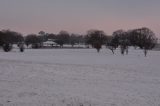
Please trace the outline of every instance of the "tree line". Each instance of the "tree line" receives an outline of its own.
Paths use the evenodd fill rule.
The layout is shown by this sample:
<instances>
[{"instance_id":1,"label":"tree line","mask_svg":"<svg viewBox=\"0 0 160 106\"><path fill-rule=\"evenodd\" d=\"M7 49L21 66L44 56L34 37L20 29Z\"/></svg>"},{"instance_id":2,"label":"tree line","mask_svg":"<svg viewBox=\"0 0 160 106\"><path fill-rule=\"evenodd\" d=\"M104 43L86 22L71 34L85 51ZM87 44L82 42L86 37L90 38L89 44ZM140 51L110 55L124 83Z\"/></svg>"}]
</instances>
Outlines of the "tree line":
<instances>
[{"instance_id":1,"label":"tree line","mask_svg":"<svg viewBox=\"0 0 160 106\"><path fill-rule=\"evenodd\" d=\"M139 47L139 48L144 50L145 57L147 55L147 51L154 48L157 42L157 39L154 33L151 29L145 27L134 29L126 31L125 31L121 29L113 32L113 34L109 36L104 31L100 30L89 30L85 35L73 34L74 33L71 34L66 31L60 31L58 34L48 33L41 31L37 34L29 34L25 36L17 32L9 30L4 30L0 31L0 46L5 47L7 44L10 48L12 47L8 45L18 44L21 47L19 44L24 44L28 47L30 45L32 45L32 48L39 48L43 47L43 42L48 41L46 40L51 39L59 45L62 49L64 44L70 44L73 48L75 44L81 44L90 45L97 50L98 53L102 47L102 45L104 45L109 49L111 50L113 54L116 49L116 48L120 47L121 53L123 56L125 53L128 54L128 47L130 46L134 46L135 48Z\"/></svg>"},{"instance_id":2,"label":"tree line","mask_svg":"<svg viewBox=\"0 0 160 106\"><path fill-rule=\"evenodd\" d=\"M63 48L64 43L65 44L69 44L72 45L73 48L75 44L81 44L85 42L84 40L84 36L83 35L75 34L70 34L66 31L61 31L57 34L49 33L51 34L47 33L43 32L45 31L41 31L37 34L39 35L34 34L30 34L25 37L25 43L28 47L28 45L32 45L33 48L39 48L43 47L43 44L42 43L49 40L50 39L52 40L59 45L59 47Z\"/></svg>"}]
</instances>

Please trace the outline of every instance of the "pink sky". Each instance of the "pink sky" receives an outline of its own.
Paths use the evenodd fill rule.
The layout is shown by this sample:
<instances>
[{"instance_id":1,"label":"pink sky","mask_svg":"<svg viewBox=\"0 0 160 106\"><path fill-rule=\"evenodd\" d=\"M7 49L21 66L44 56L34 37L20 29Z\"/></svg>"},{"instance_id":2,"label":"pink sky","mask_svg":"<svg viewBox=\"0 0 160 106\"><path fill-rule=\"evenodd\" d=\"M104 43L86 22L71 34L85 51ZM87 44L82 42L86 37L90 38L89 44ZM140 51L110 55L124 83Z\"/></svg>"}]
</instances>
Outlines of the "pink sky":
<instances>
[{"instance_id":1,"label":"pink sky","mask_svg":"<svg viewBox=\"0 0 160 106\"><path fill-rule=\"evenodd\" d=\"M124 29L125 30L144 27L148 27L156 33L156 36L160 37L160 20L159 22L160 16L159 12L160 8L160 1L156 0L120 0L64 0L25 0L27 1L21 0L0 0L0 29L8 29L20 32L24 34L37 33L42 30L48 33L57 33L62 30L65 30L71 33L85 34L87 30L91 29L95 29L104 30L107 34L111 35L113 31L120 29Z\"/></svg>"}]
</instances>

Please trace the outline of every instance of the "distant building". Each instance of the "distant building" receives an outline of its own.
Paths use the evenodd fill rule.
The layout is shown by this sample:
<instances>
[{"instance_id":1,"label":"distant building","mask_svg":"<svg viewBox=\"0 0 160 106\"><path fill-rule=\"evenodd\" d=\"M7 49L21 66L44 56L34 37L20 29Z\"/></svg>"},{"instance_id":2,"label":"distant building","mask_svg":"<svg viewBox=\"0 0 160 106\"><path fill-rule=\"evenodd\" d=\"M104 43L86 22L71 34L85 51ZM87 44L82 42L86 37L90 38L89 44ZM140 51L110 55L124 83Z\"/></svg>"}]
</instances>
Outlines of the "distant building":
<instances>
[{"instance_id":1,"label":"distant building","mask_svg":"<svg viewBox=\"0 0 160 106\"><path fill-rule=\"evenodd\" d=\"M54 47L58 45L55 41L55 39L48 39L47 41L43 42L43 47Z\"/></svg>"}]
</instances>

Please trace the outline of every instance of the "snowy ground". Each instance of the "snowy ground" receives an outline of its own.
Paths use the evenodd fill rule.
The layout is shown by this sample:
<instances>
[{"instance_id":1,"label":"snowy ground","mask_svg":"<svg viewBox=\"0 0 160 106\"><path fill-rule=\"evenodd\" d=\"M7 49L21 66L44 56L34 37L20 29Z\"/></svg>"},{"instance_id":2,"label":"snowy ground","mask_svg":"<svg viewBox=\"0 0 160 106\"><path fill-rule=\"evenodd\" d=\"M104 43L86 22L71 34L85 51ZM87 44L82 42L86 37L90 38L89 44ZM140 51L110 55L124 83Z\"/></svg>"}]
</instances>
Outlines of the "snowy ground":
<instances>
[{"instance_id":1,"label":"snowy ground","mask_svg":"<svg viewBox=\"0 0 160 106\"><path fill-rule=\"evenodd\" d=\"M113 55L108 49L103 49L99 54L93 49L39 49L35 50L31 49L25 50L25 52L21 53L15 48L12 52L6 53L0 50L0 106L160 106L160 51L150 51L147 57L144 57L142 50L130 50L128 55L124 56L120 55L119 50L116 51L116 55Z\"/></svg>"}]
</instances>

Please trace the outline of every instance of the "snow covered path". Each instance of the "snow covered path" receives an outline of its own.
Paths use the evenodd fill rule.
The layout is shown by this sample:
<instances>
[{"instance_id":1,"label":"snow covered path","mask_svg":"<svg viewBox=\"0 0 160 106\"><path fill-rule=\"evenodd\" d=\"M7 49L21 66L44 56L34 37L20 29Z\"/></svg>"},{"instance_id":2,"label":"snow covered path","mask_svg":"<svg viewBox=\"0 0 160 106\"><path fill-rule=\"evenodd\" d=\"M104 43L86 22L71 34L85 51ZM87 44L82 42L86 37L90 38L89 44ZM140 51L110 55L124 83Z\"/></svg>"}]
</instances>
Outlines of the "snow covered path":
<instances>
[{"instance_id":1,"label":"snow covered path","mask_svg":"<svg viewBox=\"0 0 160 106\"><path fill-rule=\"evenodd\" d=\"M151 51L148 56L149 57L144 57L142 51L136 50L131 50L129 55L125 56L121 56L117 50L116 55L112 55L110 51L103 49L99 54L93 49L57 49L49 50L27 50L23 53L19 53L17 50L7 53L0 51L0 106L72 106L72 104L75 106L80 106L81 103L85 106L105 106L160 106L160 52L156 51Z\"/></svg>"}]
</instances>

